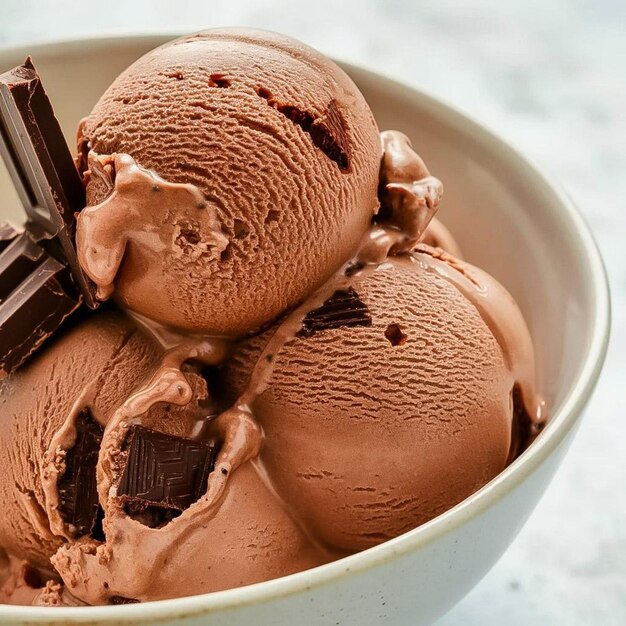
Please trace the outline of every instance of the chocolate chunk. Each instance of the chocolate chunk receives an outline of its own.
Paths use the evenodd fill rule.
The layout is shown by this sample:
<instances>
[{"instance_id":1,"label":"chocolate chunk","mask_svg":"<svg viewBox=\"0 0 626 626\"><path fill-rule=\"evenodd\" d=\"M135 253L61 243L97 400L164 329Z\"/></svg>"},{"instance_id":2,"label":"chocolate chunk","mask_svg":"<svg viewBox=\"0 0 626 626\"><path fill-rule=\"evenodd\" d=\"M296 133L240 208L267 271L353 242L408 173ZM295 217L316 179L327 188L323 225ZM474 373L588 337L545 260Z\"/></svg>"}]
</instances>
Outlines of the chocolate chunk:
<instances>
[{"instance_id":1,"label":"chocolate chunk","mask_svg":"<svg viewBox=\"0 0 626 626\"><path fill-rule=\"evenodd\" d=\"M257 95L266 100L268 104L295 124L299 126L304 132L309 134L314 145L322 151L328 158L336 163L342 172L347 172L350 168L349 142L346 130L346 125L335 100L331 100L323 117L317 117L312 113L295 105L282 102L273 97L272 93L266 87L257 87Z\"/></svg>"},{"instance_id":2,"label":"chocolate chunk","mask_svg":"<svg viewBox=\"0 0 626 626\"><path fill-rule=\"evenodd\" d=\"M51 249L58 243L62 260L68 263L87 304L92 308L98 306L94 296L95 287L82 271L78 262L74 244L75 226L75 214L85 207L85 192L81 179L39 76L29 57L25 63L0 76L0 153L4 159L30 221L44 230L53 241Z\"/></svg>"},{"instance_id":3,"label":"chocolate chunk","mask_svg":"<svg viewBox=\"0 0 626 626\"><path fill-rule=\"evenodd\" d=\"M308 337L320 331L343 327L366 326L371 326L372 320L370 313L366 305L360 300L358 295L353 288L348 288L335 291L333 295L324 302L322 306L308 313L303 321L301 330L297 333L297 337Z\"/></svg>"},{"instance_id":4,"label":"chocolate chunk","mask_svg":"<svg viewBox=\"0 0 626 626\"><path fill-rule=\"evenodd\" d=\"M125 465L117 490L126 512L148 526L157 527L176 517L203 495L206 490L208 477L214 468L217 451L217 446L215 442L206 443L162 433L139 426L133 426L127 439Z\"/></svg>"},{"instance_id":5,"label":"chocolate chunk","mask_svg":"<svg viewBox=\"0 0 626 626\"><path fill-rule=\"evenodd\" d=\"M316 120L311 126L310 133L314 144L325 154L332 160L336 162L341 171L348 171L350 167L350 162L349 145L345 122L336 103L333 99L327 107L324 118Z\"/></svg>"},{"instance_id":6,"label":"chocolate chunk","mask_svg":"<svg viewBox=\"0 0 626 626\"><path fill-rule=\"evenodd\" d=\"M366 264L360 261L354 261L349 263L346 267L344 271L344 276L351 277L357 274L364 268Z\"/></svg>"},{"instance_id":7,"label":"chocolate chunk","mask_svg":"<svg viewBox=\"0 0 626 626\"><path fill-rule=\"evenodd\" d=\"M131 604L135 603L139 603L140 601L136 599L124 597L122 596L112 596L110 599L110 604L115 605Z\"/></svg>"},{"instance_id":8,"label":"chocolate chunk","mask_svg":"<svg viewBox=\"0 0 626 626\"><path fill-rule=\"evenodd\" d=\"M96 469L99 451L103 435L103 428L95 422L89 410L85 408L78 417L76 425L77 431L75 445L66 453L66 470L58 482L58 489L60 504L59 509L63 519L72 529L73 534L78 537L92 533L97 523L99 511L99 503L97 490Z\"/></svg>"},{"instance_id":9,"label":"chocolate chunk","mask_svg":"<svg viewBox=\"0 0 626 626\"><path fill-rule=\"evenodd\" d=\"M26 232L14 238L0 255L0 302L5 301L11 294L43 261L46 253Z\"/></svg>"},{"instance_id":10,"label":"chocolate chunk","mask_svg":"<svg viewBox=\"0 0 626 626\"><path fill-rule=\"evenodd\" d=\"M393 346L397 346L405 344L409 337L403 332L401 328L398 324L393 323L389 325L385 331L385 336L391 344Z\"/></svg>"},{"instance_id":11,"label":"chocolate chunk","mask_svg":"<svg viewBox=\"0 0 626 626\"><path fill-rule=\"evenodd\" d=\"M6 222L0 224L0 253L13 241L23 232L15 228L12 224Z\"/></svg>"},{"instance_id":12,"label":"chocolate chunk","mask_svg":"<svg viewBox=\"0 0 626 626\"><path fill-rule=\"evenodd\" d=\"M80 298L74 286L69 268L50 256L26 232L18 235L0 253L0 378L4 377L18 367L51 335L59 328L66 318L80 306Z\"/></svg>"}]
</instances>

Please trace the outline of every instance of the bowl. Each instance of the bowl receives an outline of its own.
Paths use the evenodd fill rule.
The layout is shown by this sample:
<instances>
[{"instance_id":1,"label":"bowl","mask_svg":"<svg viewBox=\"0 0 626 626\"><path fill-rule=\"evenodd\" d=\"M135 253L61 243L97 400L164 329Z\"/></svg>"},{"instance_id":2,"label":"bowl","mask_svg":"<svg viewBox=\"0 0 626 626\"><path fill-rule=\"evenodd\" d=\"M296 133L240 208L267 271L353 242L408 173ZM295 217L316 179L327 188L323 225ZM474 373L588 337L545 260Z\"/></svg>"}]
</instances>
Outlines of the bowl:
<instances>
[{"instance_id":1,"label":"bowl","mask_svg":"<svg viewBox=\"0 0 626 626\"><path fill-rule=\"evenodd\" d=\"M380 546L311 570L251 586L188 598L134 605L82 608L0 607L0 624L132 624L260 626L368 624L430 624L462 598L503 554L537 504L569 446L602 367L608 342L610 310L607 282L601 258L589 230L569 198L515 150L481 126L431 96L355 66L344 65L372 107L381 128L396 128L408 134L434 174L443 180L447 191L440 215L457 237L468 259L489 271L514 294L529 324L537 351L539 386L550 406L551 420L538 440L499 476L463 502L428 523ZM113 78L133 60L172 36L165 35L91 39L0 50L0 70L5 71L32 53L71 146L74 142L75 128ZM19 203L4 169L0 164L1 218L22 219Z\"/></svg>"}]
</instances>

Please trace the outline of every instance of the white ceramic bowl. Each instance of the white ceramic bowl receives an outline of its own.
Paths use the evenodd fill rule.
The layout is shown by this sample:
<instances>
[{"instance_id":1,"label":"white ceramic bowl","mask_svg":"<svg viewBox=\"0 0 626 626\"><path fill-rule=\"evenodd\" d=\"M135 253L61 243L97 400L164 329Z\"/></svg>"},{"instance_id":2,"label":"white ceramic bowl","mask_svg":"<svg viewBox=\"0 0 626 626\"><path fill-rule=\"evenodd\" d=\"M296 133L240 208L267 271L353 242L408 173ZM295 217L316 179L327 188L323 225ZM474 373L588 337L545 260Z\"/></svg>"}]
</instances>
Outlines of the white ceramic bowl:
<instances>
[{"instance_id":1,"label":"white ceramic bowl","mask_svg":"<svg viewBox=\"0 0 626 626\"><path fill-rule=\"evenodd\" d=\"M498 277L516 297L530 326L538 355L540 386L551 408L551 421L538 441L491 483L448 512L397 539L348 558L312 570L252 586L195 597L137 605L68 609L0 606L0 623L183 624L278 626L309 625L429 624L449 609L474 586L504 552L534 508L567 450L603 364L609 333L609 295L601 257L587 228L571 201L518 153L480 126L432 97L357 67L346 67L371 105L381 128L395 128L407 132L433 172L445 182L446 194L440 215L458 238L468 258ZM32 53L72 146L75 126L113 78L134 59L169 38L162 35L66 42L0 51L0 71L18 64ZM20 217L18 201L0 164L1 217Z\"/></svg>"}]
</instances>

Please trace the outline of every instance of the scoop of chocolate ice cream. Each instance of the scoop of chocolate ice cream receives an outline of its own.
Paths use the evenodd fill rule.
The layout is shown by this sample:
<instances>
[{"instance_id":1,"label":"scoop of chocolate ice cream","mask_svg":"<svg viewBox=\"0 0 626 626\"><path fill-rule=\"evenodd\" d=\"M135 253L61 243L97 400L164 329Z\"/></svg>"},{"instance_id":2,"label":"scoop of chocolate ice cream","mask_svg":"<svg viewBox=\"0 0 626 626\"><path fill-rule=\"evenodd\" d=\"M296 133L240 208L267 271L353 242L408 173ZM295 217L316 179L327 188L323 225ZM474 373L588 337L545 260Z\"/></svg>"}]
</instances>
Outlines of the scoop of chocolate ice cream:
<instances>
[{"instance_id":1,"label":"scoop of chocolate ice cream","mask_svg":"<svg viewBox=\"0 0 626 626\"><path fill-rule=\"evenodd\" d=\"M378 206L377 191L381 147L376 123L362 95L343 71L323 55L294 40L268 32L245 29L216 29L181 38L150 52L127 69L111 85L82 125L78 136L83 168L91 167L87 185L88 207L79 216L78 237L80 262L105 296L112 292L122 305L155 321L178 328L234 336L255 330L297 303L331 276L354 252ZM146 183L138 199L132 181L142 176L132 163L148 169L163 179ZM191 184L187 206L173 199L166 184ZM128 155L125 162L111 156L119 153ZM116 179L116 166L125 169Z\"/></svg>"},{"instance_id":2,"label":"scoop of chocolate ice cream","mask_svg":"<svg viewBox=\"0 0 626 626\"><path fill-rule=\"evenodd\" d=\"M0 546L8 553L6 582L0 581L0 595L12 602L31 599L40 587L29 585L27 579L52 580L52 587L63 581L68 593L66 601L98 604L129 600L152 600L205 592L265 580L319 564L328 558L318 551L301 532L251 462L233 472L227 493L210 512L193 521L194 498L177 508L185 488L186 472L194 472L205 427L215 410L207 394L207 384L194 365L183 365L183 374L192 392L189 401L176 405L160 401L132 418L150 432L131 467L133 491L121 479L101 490L107 465L124 471L131 452L130 434L118 444L106 438L107 428L119 411L136 405L137 389L143 388L162 364L163 348L120 312L103 311L91 316L58 337L24 367L0 383L3 418L0 422L0 500L4 509L0 519ZM161 480L171 485L172 501L145 495L159 490ZM197 499L206 491L206 471L202 483L195 481ZM34 572L23 574L22 559ZM196 456L183 454L188 446ZM155 473L154 464L161 465L161 473Z\"/></svg>"},{"instance_id":3,"label":"scoop of chocolate ice cream","mask_svg":"<svg viewBox=\"0 0 626 626\"><path fill-rule=\"evenodd\" d=\"M422 245L415 254L389 258L385 263L341 276L324 290L313 310L294 314L282 324L242 344L225 371L238 406L247 401L267 435L261 456L279 492L324 543L347 551L364 549L401 534L452 507L496 476L506 465L514 446L514 397L520 384L531 408L533 404L534 361L528 331L512 298L488 275L437 250Z\"/></svg>"},{"instance_id":4,"label":"scoop of chocolate ice cream","mask_svg":"<svg viewBox=\"0 0 626 626\"><path fill-rule=\"evenodd\" d=\"M42 477L46 471L50 442L87 389L92 388L90 403L95 418L105 423L109 414L147 373L157 354L155 346L141 338L132 322L121 314L105 313L92 318L53 340L48 349L39 353L24 367L0 383L3 418L0 422L0 497L4 512L0 517L0 544L12 555L39 567L50 569L50 558L64 540L50 531Z\"/></svg>"}]
</instances>

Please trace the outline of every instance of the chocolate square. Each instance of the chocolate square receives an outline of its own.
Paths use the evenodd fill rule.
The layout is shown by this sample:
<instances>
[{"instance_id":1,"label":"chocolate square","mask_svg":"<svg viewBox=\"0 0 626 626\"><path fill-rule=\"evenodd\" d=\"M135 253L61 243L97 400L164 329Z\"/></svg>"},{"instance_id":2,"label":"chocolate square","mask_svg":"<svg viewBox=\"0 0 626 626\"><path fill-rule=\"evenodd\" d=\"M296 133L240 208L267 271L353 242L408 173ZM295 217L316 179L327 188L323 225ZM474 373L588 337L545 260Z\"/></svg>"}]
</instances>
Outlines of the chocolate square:
<instances>
[{"instance_id":1,"label":"chocolate square","mask_svg":"<svg viewBox=\"0 0 626 626\"><path fill-rule=\"evenodd\" d=\"M0 378L5 377L18 367L51 335L63 324L64 320L80 306L80 297L75 288L68 268L50 255L26 233L12 233L4 227L0 227L7 236L0 236Z\"/></svg>"},{"instance_id":2,"label":"chocolate square","mask_svg":"<svg viewBox=\"0 0 626 626\"><path fill-rule=\"evenodd\" d=\"M99 502L97 490L96 471L98 456L103 435L103 429L93 418L89 409L84 409L77 419L76 428L77 432L75 444L66 454L66 470L58 482L58 490L60 502L59 510L64 520L72 529L74 534L78 537L92 533L96 525L99 509Z\"/></svg>"},{"instance_id":3,"label":"chocolate square","mask_svg":"<svg viewBox=\"0 0 626 626\"><path fill-rule=\"evenodd\" d=\"M134 516L164 516L163 521L167 521L187 508L201 497L206 490L208 477L215 464L217 449L215 442L207 443L170 435L136 425L131 427L126 446L126 461L117 489L117 495L122 498L127 511Z\"/></svg>"}]
</instances>

